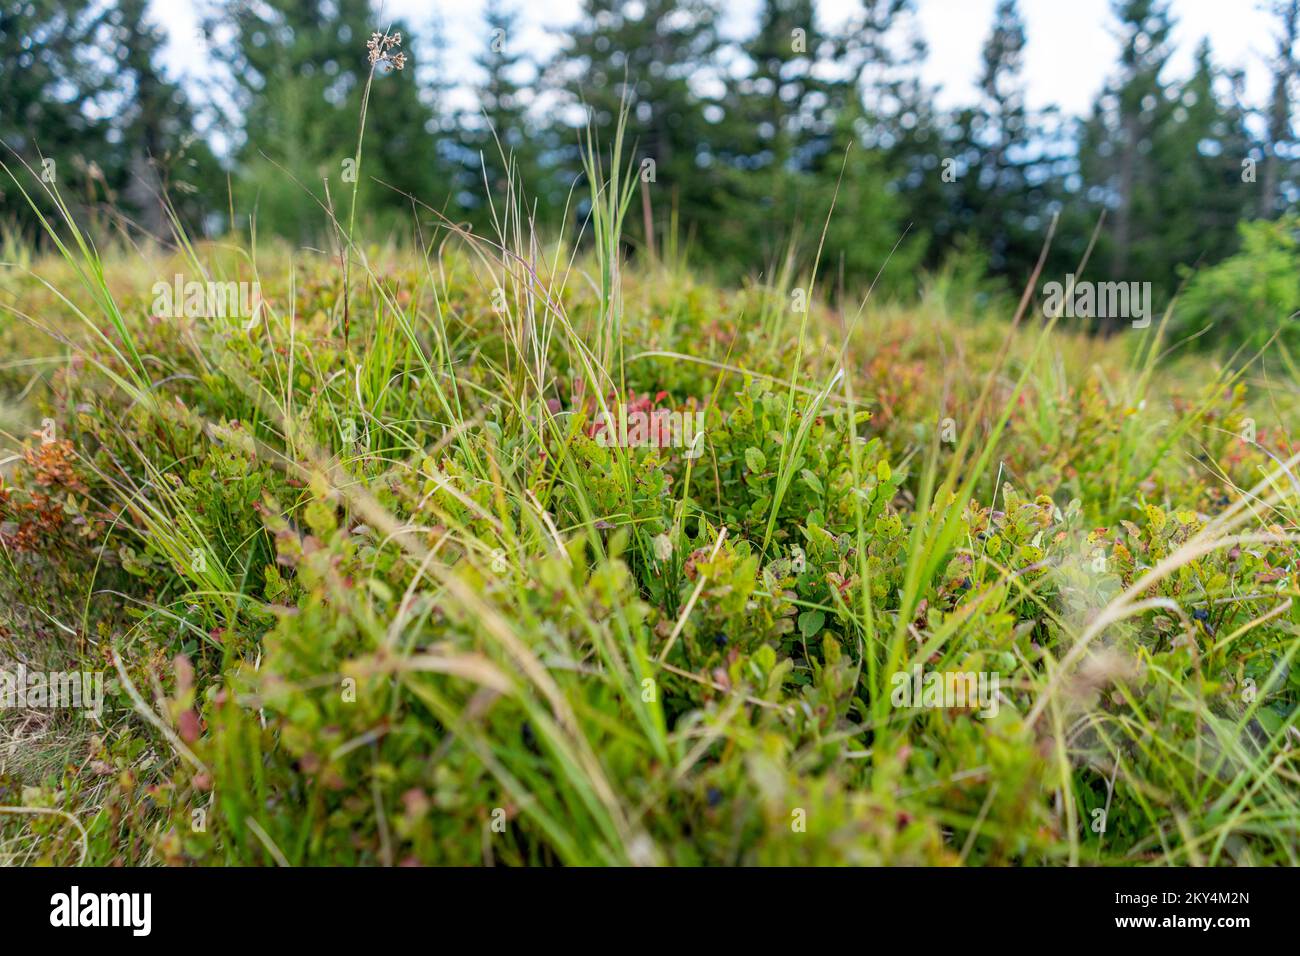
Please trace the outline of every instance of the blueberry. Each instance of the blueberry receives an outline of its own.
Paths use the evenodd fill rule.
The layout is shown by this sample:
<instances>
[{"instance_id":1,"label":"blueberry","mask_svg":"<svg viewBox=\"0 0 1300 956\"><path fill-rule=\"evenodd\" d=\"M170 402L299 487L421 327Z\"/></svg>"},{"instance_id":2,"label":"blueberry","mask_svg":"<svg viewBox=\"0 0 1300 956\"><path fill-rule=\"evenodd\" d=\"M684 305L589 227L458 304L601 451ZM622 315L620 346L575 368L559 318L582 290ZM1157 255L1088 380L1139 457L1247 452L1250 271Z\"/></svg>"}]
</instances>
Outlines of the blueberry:
<instances>
[{"instance_id":1,"label":"blueberry","mask_svg":"<svg viewBox=\"0 0 1300 956\"><path fill-rule=\"evenodd\" d=\"M708 787L706 795L707 801L710 807L716 807L722 802L723 796L721 791L714 787Z\"/></svg>"},{"instance_id":2,"label":"blueberry","mask_svg":"<svg viewBox=\"0 0 1300 956\"><path fill-rule=\"evenodd\" d=\"M726 635L721 633L715 636L714 641L718 648L723 648L728 644L728 639Z\"/></svg>"}]
</instances>

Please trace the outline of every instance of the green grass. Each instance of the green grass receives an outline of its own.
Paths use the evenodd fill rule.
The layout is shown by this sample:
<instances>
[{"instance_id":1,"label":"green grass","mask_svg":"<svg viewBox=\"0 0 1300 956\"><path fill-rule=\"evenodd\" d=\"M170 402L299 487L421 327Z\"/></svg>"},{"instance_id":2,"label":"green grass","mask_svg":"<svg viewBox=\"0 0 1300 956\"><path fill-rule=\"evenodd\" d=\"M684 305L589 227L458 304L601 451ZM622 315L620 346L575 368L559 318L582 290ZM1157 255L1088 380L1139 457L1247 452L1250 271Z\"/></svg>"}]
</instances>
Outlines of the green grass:
<instances>
[{"instance_id":1,"label":"green grass","mask_svg":"<svg viewBox=\"0 0 1300 956\"><path fill-rule=\"evenodd\" d=\"M1098 340L1040 318L1035 297L975 305L941 274L918 304L825 301L794 263L740 289L718 288L671 256L628 264L619 235L638 180L590 142L591 241L578 251L533 236L520 196L500 197L498 236L467 236L422 208L414 239L372 245L332 220L334 253L243 237L164 253L100 249L68 219L48 223L56 254L34 257L8 243L0 283L0 422L6 437L0 476L0 661L106 672L109 698L101 725L63 711L0 711L0 860L113 864L1297 864L1297 785L1297 406L1293 359L1281 344L1226 367L1186 356L1155 327ZM706 414L703 450L603 447L590 433L596 415L633 402ZM152 283L188 279L261 283L261 319L151 317ZM917 668L998 675L997 716L968 707L897 706L894 676ZM29 433L51 418L55 441Z\"/></svg>"}]
</instances>

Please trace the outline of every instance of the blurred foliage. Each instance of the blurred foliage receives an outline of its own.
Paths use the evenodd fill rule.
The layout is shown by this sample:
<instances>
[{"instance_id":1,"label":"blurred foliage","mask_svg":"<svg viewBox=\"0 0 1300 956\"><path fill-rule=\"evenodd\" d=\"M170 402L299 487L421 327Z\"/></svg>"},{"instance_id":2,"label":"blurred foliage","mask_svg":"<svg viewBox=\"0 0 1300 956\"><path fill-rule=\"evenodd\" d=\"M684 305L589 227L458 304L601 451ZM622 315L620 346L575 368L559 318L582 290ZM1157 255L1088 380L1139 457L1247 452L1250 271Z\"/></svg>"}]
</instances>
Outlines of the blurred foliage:
<instances>
[{"instance_id":1,"label":"blurred foliage","mask_svg":"<svg viewBox=\"0 0 1300 956\"><path fill-rule=\"evenodd\" d=\"M1175 330L1182 335L1195 336L1194 343L1200 346L1242 346L1251 351L1259 350L1276 334L1291 351L1300 352L1300 219L1293 216L1271 222L1263 220L1241 224L1241 250L1219 264L1188 274L1188 283L1175 308Z\"/></svg>"}]
</instances>

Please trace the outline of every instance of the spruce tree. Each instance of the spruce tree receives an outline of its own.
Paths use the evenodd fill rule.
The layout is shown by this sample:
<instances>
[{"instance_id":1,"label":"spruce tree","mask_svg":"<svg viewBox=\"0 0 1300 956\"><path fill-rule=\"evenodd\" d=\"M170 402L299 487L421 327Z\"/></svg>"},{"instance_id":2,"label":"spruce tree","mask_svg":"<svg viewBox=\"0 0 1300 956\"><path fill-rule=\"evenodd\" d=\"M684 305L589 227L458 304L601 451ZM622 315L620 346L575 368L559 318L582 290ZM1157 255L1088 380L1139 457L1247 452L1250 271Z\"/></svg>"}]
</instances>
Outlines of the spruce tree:
<instances>
[{"instance_id":1,"label":"spruce tree","mask_svg":"<svg viewBox=\"0 0 1300 956\"><path fill-rule=\"evenodd\" d=\"M119 145L110 176L120 185L119 194L125 213L146 233L162 239L171 232L163 201L169 202L188 230L197 227L208 210L219 207L224 179L214 156L198 132L194 108L180 85L165 78L158 67L165 35L157 24L147 19L147 0L118 0L110 15L117 80L123 102L113 120Z\"/></svg>"},{"instance_id":2,"label":"spruce tree","mask_svg":"<svg viewBox=\"0 0 1300 956\"><path fill-rule=\"evenodd\" d=\"M1276 49L1272 64L1273 76L1271 95L1266 114L1267 127L1263 147L1263 162L1259 177L1259 216L1273 219L1294 203L1295 136L1292 124L1291 91L1300 72L1300 65L1297 61L1296 44L1300 37L1300 0L1275 0L1273 11L1279 23L1275 38Z\"/></svg>"},{"instance_id":3,"label":"spruce tree","mask_svg":"<svg viewBox=\"0 0 1300 956\"><path fill-rule=\"evenodd\" d=\"M546 178L544 134L528 113L536 91L536 66L523 48L518 10L499 0L489 0L484 15L484 44L474 61L482 74L475 86L478 111L461 119L463 163L467 170L467 195L472 217L480 228L489 226L490 208L500 219L509 175L513 172L513 187L525 202L524 214L542 225L551 224L556 187Z\"/></svg>"},{"instance_id":4,"label":"spruce tree","mask_svg":"<svg viewBox=\"0 0 1300 956\"><path fill-rule=\"evenodd\" d=\"M1119 22L1121 49L1118 73L1105 86L1083 128L1080 150L1080 170L1090 202L1109 211L1109 219L1097 262L1109 280L1157 280L1155 263L1134 252L1144 233L1154 223L1156 183L1160 171L1153 161L1152 142L1156 133L1170 118L1172 107L1167 96L1167 83L1162 74L1172 50L1169 37L1174 25L1166 0L1114 0L1112 11Z\"/></svg>"},{"instance_id":5,"label":"spruce tree","mask_svg":"<svg viewBox=\"0 0 1300 956\"><path fill-rule=\"evenodd\" d=\"M1244 108L1232 93L1241 88L1241 77L1223 73L1213 62L1209 40L1203 39L1196 50L1193 74L1177 87L1173 108L1166 123L1154 133L1152 159L1159 172L1153 183L1157 202L1152 220L1141 224L1141 234L1135 237L1135 246L1141 250L1139 261L1150 263L1156 281L1170 291L1181 269L1215 261L1235 253L1239 240L1237 222L1250 216L1256 197L1251 187L1242 181L1240 159L1249 150Z\"/></svg>"},{"instance_id":6,"label":"spruce tree","mask_svg":"<svg viewBox=\"0 0 1300 956\"><path fill-rule=\"evenodd\" d=\"M699 89L699 81L716 69L715 57L719 44L715 26L716 10L711 0L584 0L582 19L566 36L554 67L571 104L584 106L604 151L611 146L622 103L630 109L626 135L628 150L635 149L635 170L647 187L655 217L662 223L674 207L688 236L721 214L715 169L710 165L716 131L706 116L706 108L717 105ZM569 154L568 173L579 172L576 149ZM575 144L580 134L574 129L568 139Z\"/></svg>"},{"instance_id":7,"label":"spruce tree","mask_svg":"<svg viewBox=\"0 0 1300 956\"><path fill-rule=\"evenodd\" d=\"M102 169L112 165L107 104L113 88L108 64L96 50L106 28L107 10L91 0L29 0L0 6L0 159L17 175L28 193L48 212L53 208L41 189L41 178L47 188L57 187L67 202L81 209L83 203L111 200ZM7 175L0 174L0 218L19 227L32 240L42 235L35 215Z\"/></svg>"},{"instance_id":8,"label":"spruce tree","mask_svg":"<svg viewBox=\"0 0 1300 956\"><path fill-rule=\"evenodd\" d=\"M358 210L371 217L386 212L404 222L412 206L407 194L436 208L444 208L451 181L445 174L436 119L417 84L418 46L405 22L377 20L368 0L266 0L257 4L223 0L209 20L209 36L228 38L217 46L217 54L231 65L232 93L242 113L241 142L236 155L241 175L240 213L256 211L268 228L306 240L324 232L328 219L321 209L327 179L336 217L346 221L354 183L359 190ZM369 63L367 41L374 33L401 37L401 58ZM360 167L355 162L366 84L371 83Z\"/></svg>"}]
</instances>

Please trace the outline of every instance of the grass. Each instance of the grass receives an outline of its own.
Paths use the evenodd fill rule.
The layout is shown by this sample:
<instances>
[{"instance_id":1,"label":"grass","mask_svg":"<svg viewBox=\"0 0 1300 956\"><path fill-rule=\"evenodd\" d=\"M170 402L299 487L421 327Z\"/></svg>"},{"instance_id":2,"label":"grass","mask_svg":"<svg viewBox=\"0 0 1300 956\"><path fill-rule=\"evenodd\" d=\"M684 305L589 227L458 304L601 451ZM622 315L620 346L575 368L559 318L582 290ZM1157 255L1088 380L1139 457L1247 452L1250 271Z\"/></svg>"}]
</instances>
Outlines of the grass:
<instances>
[{"instance_id":1,"label":"grass","mask_svg":"<svg viewBox=\"0 0 1300 956\"><path fill-rule=\"evenodd\" d=\"M1187 356L1156 327L1095 339L1038 316L1036 298L975 300L943 274L927 279L920 303L827 302L791 260L743 288L719 288L668 253L627 263L621 227L639 184L617 141L610 163L588 142L591 241L579 250L537 238L520 195L500 196L496 237L470 236L422 207L412 238L364 245L332 218L332 250L296 249L252 236L139 251L97 247L67 215L47 222L55 252L37 257L7 240L0 282L0 427L0 661L107 674L108 702L99 723L65 710L0 710L0 860L100 864L553 864L1296 865L1297 861L1297 465L1294 361L1281 345L1226 365ZM597 442L592 422L622 405L705 412L703 452ZM153 283L190 279L259 283L264 303L255 316L156 317ZM997 709L897 701L898 675L923 672L997 675Z\"/></svg>"}]
</instances>

